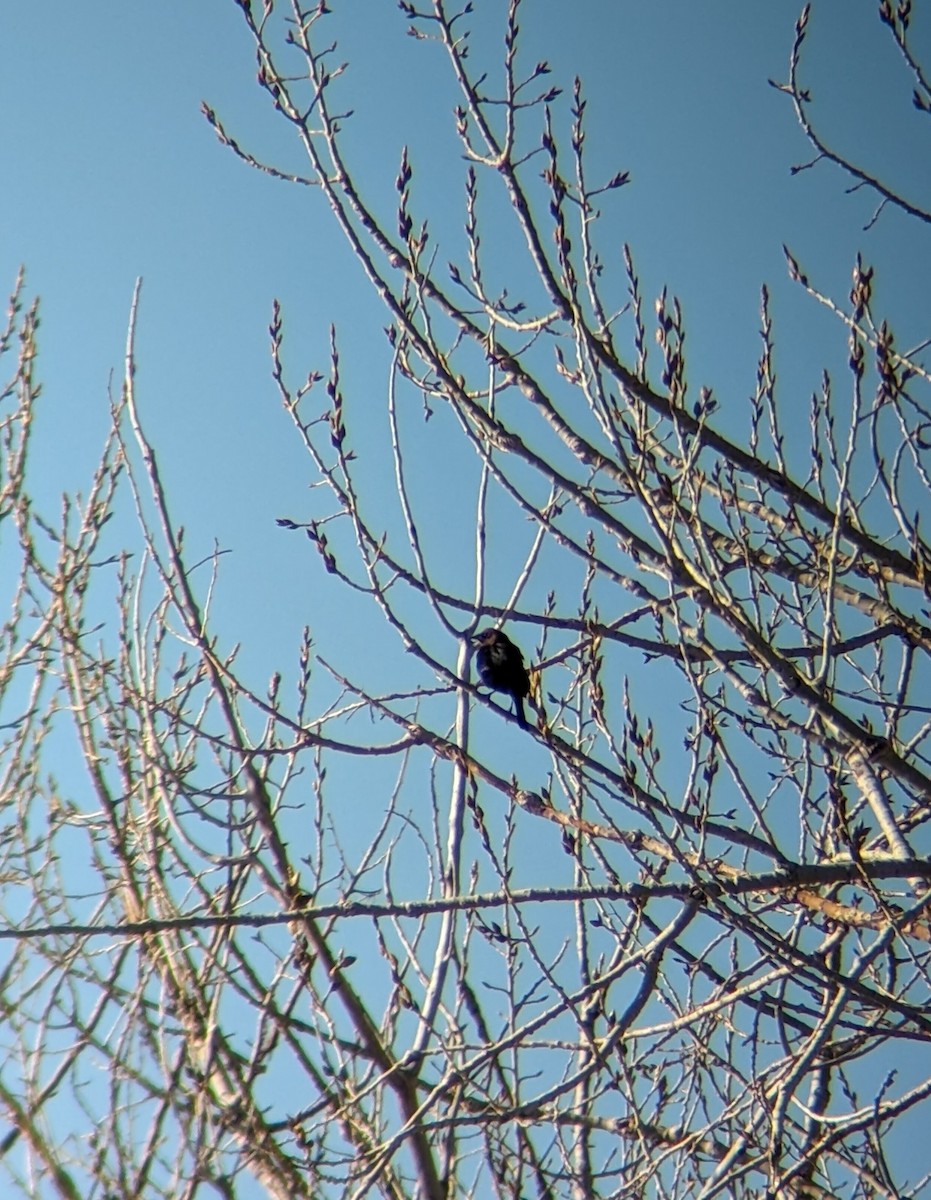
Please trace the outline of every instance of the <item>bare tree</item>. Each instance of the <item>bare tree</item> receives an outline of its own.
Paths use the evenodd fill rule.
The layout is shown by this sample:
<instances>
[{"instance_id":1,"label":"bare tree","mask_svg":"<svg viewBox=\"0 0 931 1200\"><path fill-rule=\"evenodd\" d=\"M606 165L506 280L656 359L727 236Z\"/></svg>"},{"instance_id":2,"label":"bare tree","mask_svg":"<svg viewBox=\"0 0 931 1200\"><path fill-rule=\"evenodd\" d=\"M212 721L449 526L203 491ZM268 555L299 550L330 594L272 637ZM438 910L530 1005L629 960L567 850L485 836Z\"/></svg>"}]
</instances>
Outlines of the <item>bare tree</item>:
<instances>
[{"instance_id":1,"label":"bare tree","mask_svg":"<svg viewBox=\"0 0 931 1200\"><path fill-rule=\"evenodd\" d=\"M469 10L403 4L414 36L443 51L460 95L453 133L463 160L464 253L447 266L418 210L415 165L404 152L389 216L343 153L348 104L325 4L236 2L256 48L259 82L307 156L303 177L263 162L206 110L222 141L251 166L319 190L387 312L392 371L379 407L396 508L371 492L375 468L357 433L377 402L344 394L336 333L328 374L286 367L285 316L277 305L270 326L273 380L318 483L313 512L279 522L306 534L328 581L368 605L383 642L411 652L410 687L356 677L343 647L303 641L294 665L269 663L269 686L248 680L210 617L222 559L184 545L135 396L134 312L110 438L90 488L51 519L31 500L26 468L35 401L35 313L18 284L0 350L13 365L3 396L5 569L12 608L3 629L3 1001L6 1059L0 1078L7 1193L66 1197L299 1196L919 1196L931 1185L903 1171L899 1136L920 1136L929 1121L929 605L927 369L872 312L873 268L858 260L849 299L824 296L790 255L791 278L835 315L850 363L844 388L826 375L809 408L807 457L800 457L798 407L776 389L767 291L762 292L762 354L745 429L688 372L681 306L664 292L649 323L631 248L614 276L610 199L627 177L589 178L582 84L565 95L521 55L517 0L510 0L498 85L470 65ZM521 730L506 700L477 686L469 667L475 632L504 622L530 662L535 727ZM808 8L798 22L786 91L816 154L919 221L929 214L824 143L801 72ZM455 478L455 509L467 511L472 546L441 544L426 463ZM931 90L909 44L909 5L879 7L927 112ZM108 519L127 502L136 509L142 542L129 554ZM504 290L494 247L505 237L524 256Z\"/></svg>"}]
</instances>

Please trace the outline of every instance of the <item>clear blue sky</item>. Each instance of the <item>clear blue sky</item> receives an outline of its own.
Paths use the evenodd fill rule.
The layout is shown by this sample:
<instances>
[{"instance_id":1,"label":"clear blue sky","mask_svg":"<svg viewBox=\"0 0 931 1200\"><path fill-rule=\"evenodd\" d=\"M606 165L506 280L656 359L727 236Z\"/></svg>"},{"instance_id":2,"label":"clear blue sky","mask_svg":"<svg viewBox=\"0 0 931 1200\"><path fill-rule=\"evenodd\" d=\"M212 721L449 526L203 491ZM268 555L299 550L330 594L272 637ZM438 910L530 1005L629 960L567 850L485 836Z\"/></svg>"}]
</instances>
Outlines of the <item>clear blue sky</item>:
<instances>
[{"instance_id":1,"label":"clear blue sky","mask_svg":"<svg viewBox=\"0 0 931 1200\"><path fill-rule=\"evenodd\" d=\"M329 325L337 325L347 403L382 402L387 374L386 319L316 194L252 173L220 145L198 109L205 99L241 143L260 158L299 169L299 153L255 82L254 54L234 0L174 0L158 4L50 3L5 5L0 16L0 149L0 285L8 291L25 263L29 293L42 296L39 372L46 388L32 465L36 485L49 497L86 484L106 432L110 372L119 383L130 300L136 276L144 277L138 337L138 398L193 556L226 547L218 609L223 637L244 643L242 663L265 674L293 663L300 626L310 621L327 656L351 672L354 654L382 644L381 629L358 628L358 649L345 646L344 621L364 610L326 580L304 539L276 528L275 517L305 518L311 511L309 466L279 405L270 378L267 329L273 297L282 300L294 375L327 368ZM843 371L845 338L837 326L787 281L781 243L787 243L818 287L844 299L857 250L884 268L875 293L907 344L928 336L929 241L925 232L890 210L866 233L875 202L865 191L845 197L846 179L826 165L793 177L789 167L810 158L787 99L768 86L767 78L784 79L800 0L732 1L526 0L522 21L527 62L546 57L567 94L576 73L586 82L593 173L629 169L633 183L605 202L616 244L631 243L648 304L665 284L684 301L694 387L709 383L735 422L730 434L738 439L756 374L760 285L771 286L784 403L795 387L801 423L824 365ZM345 80L351 152L371 202L390 215L401 146L409 142L415 171L414 207L454 258L461 249L461 162L450 139L454 99L439 50L405 37L406 21L391 0L330 0L332 32L352 66ZM814 0L805 69L827 137L919 202L931 195L927 121L910 108L911 85L876 18L874 0ZM479 0L478 53L491 53L500 41L502 4ZM913 36L931 61L931 22L917 14ZM447 480L442 463L431 478L439 496Z\"/></svg>"}]
</instances>

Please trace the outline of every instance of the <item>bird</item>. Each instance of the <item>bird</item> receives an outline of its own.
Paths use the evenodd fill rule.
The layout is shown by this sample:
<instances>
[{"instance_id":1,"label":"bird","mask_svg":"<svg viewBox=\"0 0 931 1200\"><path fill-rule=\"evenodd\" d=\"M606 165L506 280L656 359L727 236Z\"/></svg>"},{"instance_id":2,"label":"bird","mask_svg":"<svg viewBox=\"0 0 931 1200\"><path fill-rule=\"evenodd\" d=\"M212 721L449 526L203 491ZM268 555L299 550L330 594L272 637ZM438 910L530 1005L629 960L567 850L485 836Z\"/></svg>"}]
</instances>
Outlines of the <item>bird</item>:
<instances>
[{"instance_id":1,"label":"bird","mask_svg":"<svg viewBox=\"0 0 931 1200\"><path fill-rule=\"evenodd\" d=\"M526 729L527 723L522 699L530 694L530 680L520 649L499 629L489 628L477 635L473 643L478 647L476 655L476 668L482 683L492 689L510 693L514 700L515 714L519 724Z\"/></svg>"}]
</instances>

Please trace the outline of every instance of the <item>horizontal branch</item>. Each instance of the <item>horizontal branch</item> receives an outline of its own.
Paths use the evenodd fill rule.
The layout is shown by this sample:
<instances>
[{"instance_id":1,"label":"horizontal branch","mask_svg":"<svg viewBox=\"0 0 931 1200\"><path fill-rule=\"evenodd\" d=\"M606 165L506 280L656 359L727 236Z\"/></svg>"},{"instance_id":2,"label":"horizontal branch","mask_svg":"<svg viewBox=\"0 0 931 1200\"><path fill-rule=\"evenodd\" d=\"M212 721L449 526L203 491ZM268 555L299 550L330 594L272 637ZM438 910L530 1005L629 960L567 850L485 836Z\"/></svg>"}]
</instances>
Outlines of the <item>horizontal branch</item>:
<instances>
[{"instance_id":1,"label":"horizontal branch","mask_svg":"<svg viewBox=\"0 0 931 1200\"><path fill-rule=\"evenodd\" d=\"M321 922L341 918L391 919L430 916L452 911L469 912L522 904L575 903L597 900L625 901L639 907L655 899L683 899L695 893L696 885L690 880L673 883L641 883L519 890L388 903L368 901L341 901L264 914L197 915L87 925L69 922L0 929L0 941L23 941L54 937L145 936L160 932L223 928L259 928L309 920ZM784 892L791 900L803 889L895 879L922 879L931 882L931 859L900 861L889 858L874 858L863 861L831 863L704 881L699 888L706 902L725 896ZM929 940L927 906L906 914L889 908L903 920L899 930ZM843 906L824 903L820 907L833 919L838 919Z\"/></svg>"}]
</instances>

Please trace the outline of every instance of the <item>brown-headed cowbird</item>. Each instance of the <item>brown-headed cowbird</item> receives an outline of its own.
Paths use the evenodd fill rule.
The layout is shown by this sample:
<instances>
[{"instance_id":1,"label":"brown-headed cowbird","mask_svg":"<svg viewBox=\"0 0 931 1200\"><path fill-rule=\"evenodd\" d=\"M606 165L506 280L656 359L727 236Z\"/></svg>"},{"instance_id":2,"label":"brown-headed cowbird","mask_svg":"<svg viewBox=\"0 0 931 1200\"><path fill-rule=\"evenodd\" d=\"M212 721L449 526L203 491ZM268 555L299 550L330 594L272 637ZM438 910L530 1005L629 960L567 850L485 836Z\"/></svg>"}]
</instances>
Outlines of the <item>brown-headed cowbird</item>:
<instances>
[{"instance_id":1,"label":"brown-headed cowbird","mask_svg":"<svg viewBox=\"0 0 931 1200\"><path fill-rule=\"evenodd\" d=\"M478 648L476 656L476 668L481 681L490 688L510 693L514 700L516 718L522 727L527 726L522 698L528 696L530 689L530 681L520 649L500 630L492 628L483 631L475 639L475 644Z\"/></svg>"}]
</instances>

